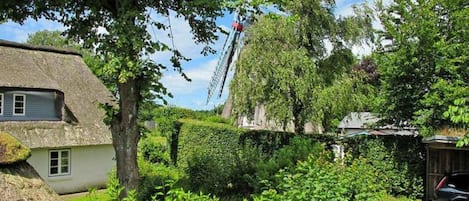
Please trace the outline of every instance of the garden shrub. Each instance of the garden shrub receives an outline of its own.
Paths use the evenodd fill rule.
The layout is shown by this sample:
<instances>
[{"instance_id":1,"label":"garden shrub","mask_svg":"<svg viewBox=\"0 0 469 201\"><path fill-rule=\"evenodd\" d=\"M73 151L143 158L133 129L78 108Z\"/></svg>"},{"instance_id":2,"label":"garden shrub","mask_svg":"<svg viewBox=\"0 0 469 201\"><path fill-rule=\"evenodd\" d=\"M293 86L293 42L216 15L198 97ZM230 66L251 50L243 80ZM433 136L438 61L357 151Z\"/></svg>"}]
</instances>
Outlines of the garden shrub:
<instances>
[{"instance_id":1,"label":"garden shrub","mask_svg":"<svg viewBox=\"0 0 469 201\"><path fill-rule=\"evenodd\" d=\"M189 191L185 191L182 189L172 189L168 194L165 200L166 201L216 201L220 200L216 197L208 195L201 193L193 193Z\"/></svg>"},{"instance_id":2,"label":"garden shrub","mask_svg":"<svg viewBox=\"0 0 469 201\"><path fill-rule=\"evenodd\" d=\"M311 139L306 138L302 137L295 137L291 139L291 143L278 150L270 157L264 159L255 164L256 171L254 175L256 177L253 181L258 182L253 185L258 187L255 188L255 192L259 192L269 185L275 186L279 182L275 175L279 170L286 168L292 168L296 166L297 162L305 160L310 156L317 156L325 149L322 145ZM266 181L270 181L267 184Z\"/></svg>"},{"instance_id":3,"label":"garden shrub","mask_svg":"<svg viewBox=\"0 0 469 201\"><path fill-rule=\"evenodd\" d=\"M121 192L123 189L124 188L120 186L117 176L117 172L115 168L113 168L108 174L108 178L106 186L106 192L108 196L110 201L117 201Z\"/></svg>"},{"instance_id":4,"label":"garden shrub","mask_svg":"<svg viewBox=\"0 0 469 201\"><path fill-rule=\"evenodd\" d=\"M144 137L140 140L139 144L140 152L145 160L154 163L161 163L167 165L169 165L170 161L170 151L169 146L167 142L167 138L166 137L156 136L150 136L152 135Z\"/></svg>"},{"instance_id":5,"label":"garden shrub","mask_svg":"<svg viewBox=\"0 0 469 201\"><path fill-rule=\"evenodd\" d=\"M180 170L174 167L169 166L169 167L162 164L154 164L144 160L140 159L138 160L139 166L139 171L140 177L139 186L138 190L137 195L138 200L144 201L149 200L154 196L158 199L163 200L172 185L172 183L179 180L183 177L184 173Z\"/></svg>"},{"instance_id":6,"label":"garden shrub","mask_svg":"<svg viewBox=\"0 0 469 201\"><path fill-rule=\"evenodd\" d=\"M373 166L377 168L377 175L383 178L385 187L387 192L394 196L404 196L413 199L421 199L423 196L423 179L425 175L425 150L421 142L419 137L405 136L364 136L347 139L344 142L348 154L353 158L366 157Z\"/></svg>"},{"instance_id":7,"label":"garden shrub","mask_svg":"<svg viewBox=\"0 0 469 201\"><path fill-rule=\"evenodd\" d=\"M375 168L364 158L354 159L350 165L344 165L340 162L334 162L330 153L324 152L319 156L310 156L304 161L298 162L298 165L291 169L280 170L277 176L281 181L276 187L263 191L261 195L254 196L254 200L258 201L271 200L278 201L289 200L308 201L312 200L321 201L350 201L354 200L367 201L372 201L379 200L385 192L384 188L380 186L379 177L376 177Z\"/></svg>"}]
</instances>

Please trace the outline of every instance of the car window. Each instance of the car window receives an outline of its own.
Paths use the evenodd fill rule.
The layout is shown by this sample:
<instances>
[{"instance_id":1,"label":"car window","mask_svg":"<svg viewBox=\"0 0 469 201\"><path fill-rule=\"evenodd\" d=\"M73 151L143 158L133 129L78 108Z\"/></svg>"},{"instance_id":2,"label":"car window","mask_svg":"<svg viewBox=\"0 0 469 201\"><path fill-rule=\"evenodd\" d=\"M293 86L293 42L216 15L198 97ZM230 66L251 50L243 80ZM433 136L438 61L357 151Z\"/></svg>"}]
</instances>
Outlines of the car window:
<instances>
[{"instance_id":1,"label":"car window","mask_svg":"<svg viewBox=\"0 0 469 201\"><path fill-rule=\"evenodd\" d=\"M449 177L448 184L451 184L455 186L455 188L460 189L469 190L469 174L465 175L457 175L451 176Z\"/></svg>"}]
</instances>

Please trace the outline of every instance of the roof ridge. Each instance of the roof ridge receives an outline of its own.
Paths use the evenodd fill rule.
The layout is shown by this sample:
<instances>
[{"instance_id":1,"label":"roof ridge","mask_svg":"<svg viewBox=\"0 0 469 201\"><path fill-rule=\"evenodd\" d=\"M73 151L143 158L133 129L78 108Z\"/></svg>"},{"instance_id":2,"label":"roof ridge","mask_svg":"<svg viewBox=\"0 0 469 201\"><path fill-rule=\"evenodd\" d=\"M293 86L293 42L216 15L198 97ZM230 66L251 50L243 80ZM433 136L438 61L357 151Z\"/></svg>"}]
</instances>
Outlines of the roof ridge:
<instances>
[{"instance_id":1,"label":"roof ridge","mask_svg":"<svg viewBox=\"0 0 469 201\"><path fill-rule=\"evenodd\" d=\"M82 54L74 50L62 48L58 48L49 46L40 46L27 44L14 42L1 39L0 40L0 46L10 47L23 49L50 52L56 53L73 55L82 56Z\"/></svg>"}]
</instances>

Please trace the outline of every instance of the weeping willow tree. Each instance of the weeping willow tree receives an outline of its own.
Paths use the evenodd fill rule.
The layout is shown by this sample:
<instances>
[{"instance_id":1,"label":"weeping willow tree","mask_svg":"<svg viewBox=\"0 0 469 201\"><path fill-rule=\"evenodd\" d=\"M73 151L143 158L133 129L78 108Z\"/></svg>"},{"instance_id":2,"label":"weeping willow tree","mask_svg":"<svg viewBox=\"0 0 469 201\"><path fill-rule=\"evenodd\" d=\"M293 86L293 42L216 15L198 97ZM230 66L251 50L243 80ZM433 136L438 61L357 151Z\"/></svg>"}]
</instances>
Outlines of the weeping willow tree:
<instances>
[{"instance_id":1,"label":"weeping willow tree","mask_svg":"<svg viewBox=\"0 0 469 201\"><path fill-rule=\"evenodd\" d=\"M352 74L351 68L356 61L350 48L367 38L367 32L362 31L371 27L371 20L363 15L354 16L346 18L336 18L333 13L334 2L324 1L289 1L279 4L281 8L289 11L292 15L288 17L284 17L272 14L261 17L247 30L245 45L241 52L240 57L236 65L236 74L231 83L230 90L233 101L234 114L240 116L253 114L256 106L261 104L265 106L267 120L273 120L284 128L289 122L293 122L296 134L304 132L304 124L309 121L319 122L325 129L330 128L333 123L332 119L345 114L349 111L364 108L368 101L367 95L374 92L374 88L363 82L364 77L359 74ZM332 49L329 54L326 47L327 41L331 44ZM364 27L358 30L358 26Z\"/></svg>"}]
</instances>

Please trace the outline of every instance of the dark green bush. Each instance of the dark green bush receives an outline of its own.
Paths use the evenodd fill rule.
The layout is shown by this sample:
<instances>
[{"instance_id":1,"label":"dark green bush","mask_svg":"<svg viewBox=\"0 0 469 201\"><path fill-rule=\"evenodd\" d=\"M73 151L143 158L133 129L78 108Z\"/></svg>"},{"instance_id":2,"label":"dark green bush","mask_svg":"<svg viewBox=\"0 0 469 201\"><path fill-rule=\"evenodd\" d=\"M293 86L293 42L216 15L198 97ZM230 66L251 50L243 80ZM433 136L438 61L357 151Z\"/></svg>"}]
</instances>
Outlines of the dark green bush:
<instances>
[{"instance_id":1,"label":"dark green bush","mask_svg":"<svg viewBox=\"0 0 469 201\"><path fill-rule=\"evenodd\" d=\"M305 160L309 157L316 157L325 149L322 145L314 140L308 138L302 137L293 137L290 144L285 146L274 153L272 157L265 158L264 160L261 160L256 163L255 182L254 187L256 185L255 192L259 192L270 186L276 186L280 182L278 177L274 175L281 170L287 168L292 168L296 166L297 162Z\"/></svg>"},{"instance_id":2,"label":"dark green bush","mask_svg":"<svg viewBox=\"0 0 469 201\"><path fill-rule=\"evenodd\" d=\"M156 136L147 136L143 138L142 138L139 143L140 152L144 160L154 163L161 163L167 165L169 165L170 161L170 151L169 146L167 142L167 138L166 137Z\"/></svg>"},{"instance_id":3,"label":"dark green bush","mask_svg":"<svg viewBox=\"0 0 469 201\"><path fill-rule=\"evenodd\" d=\"M421 199L423 196L423 179L425 175L425 151L424 147L421 143L421 138L410 136L363 136L353 138L345 139L344 142L346 149L352 160L358 158L367 158L371 164L375 167L378 175L385 181L383 185L388 193L394 196L403 196L415 199Z\"/></svg>"},{"instance_id":4,"label":"dark green bush","mask_svg":"<svg viewBox=\"0 0 469 201\"><path fill-rule=\"evenodd\" d=\"M290 140L294 137L299 137L299 136L323 143L327 145L331 144L335 142L335 137L331 135L321 134L317 134L299 135L294 133L281 131L261 130L247 130L241 134L240 139L240 143L243 145L251 145L259 148L262 152L266 154L271 155L278 150L284 146L290 144Z\"/></svg>"},{"instance_id":5,"label":"dark green bush","mask_svg":"<svg viewBox=\"0 0 469 201\"><path fill-rule=\"evenodd\" d=\"M244 146L247 145L254 146L265 154L272 155L275 151L279 149L285 145L289 144L291 137L292 139L295 135L294 133L278 131L262 130L247 130L242 133L239 140L240 144Z\"/></svg>"}]
</instances>

